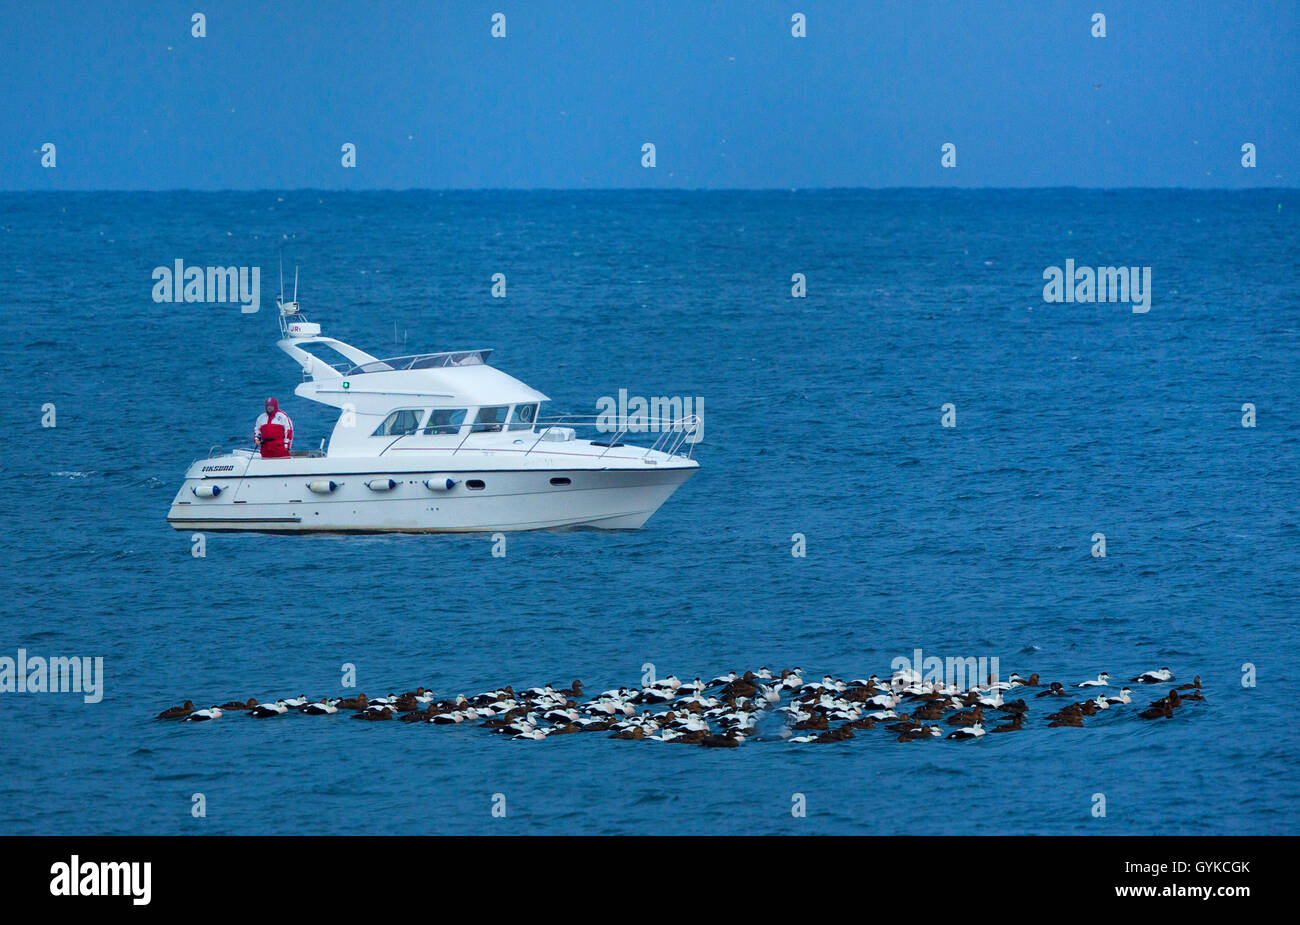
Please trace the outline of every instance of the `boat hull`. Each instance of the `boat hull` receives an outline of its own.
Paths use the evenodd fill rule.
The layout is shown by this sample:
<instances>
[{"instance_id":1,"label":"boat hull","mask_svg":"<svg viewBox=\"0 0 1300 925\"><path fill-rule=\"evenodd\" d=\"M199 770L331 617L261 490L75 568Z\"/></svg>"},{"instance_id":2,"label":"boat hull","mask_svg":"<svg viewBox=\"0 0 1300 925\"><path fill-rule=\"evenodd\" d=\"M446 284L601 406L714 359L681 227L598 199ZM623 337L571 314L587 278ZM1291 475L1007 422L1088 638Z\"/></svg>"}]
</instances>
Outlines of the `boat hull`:
<instances>
[{"instance_id":1,"label":"boat hull","mask_svg":"<svg viewBox=\"0 0 1300 925\"><path fill-rule=\"evenodd\" d=\"M200 464L191 470L169 510L168 522L174 529L201 532L326 533L447 533L516 531L581 527L604 529L637 529L699 468L693 461L678 460L635 468L424 470L378 471L330 470L323 459L283 461L270 472L252 474L244 470L257 468L237 459L231 473L202 473ZM440 483L445 477L456 483L449 491L430 488L428 482ZM223 469L225 460L207 460L207 469Z\"/></svg>"}]
</instances>

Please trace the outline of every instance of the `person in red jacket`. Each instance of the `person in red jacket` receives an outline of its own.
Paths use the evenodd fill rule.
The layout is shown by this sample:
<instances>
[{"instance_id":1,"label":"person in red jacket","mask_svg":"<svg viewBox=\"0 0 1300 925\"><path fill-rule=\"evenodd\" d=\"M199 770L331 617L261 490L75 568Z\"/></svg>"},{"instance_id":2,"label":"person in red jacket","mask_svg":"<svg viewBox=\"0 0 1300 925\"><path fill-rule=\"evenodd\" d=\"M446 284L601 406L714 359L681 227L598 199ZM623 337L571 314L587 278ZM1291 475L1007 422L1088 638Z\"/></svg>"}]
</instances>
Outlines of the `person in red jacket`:
<instances>
[{"instance_id":1,"label":"person in red jacket","mask_svg":"<svg viewBox=\"0 0 1300 925\"><path fill-rule=\"evenodd\" d=\"M277 458L290 456L293 433L293 425L289 416L278 408L278 402L273 396L265 401L265 413L259 416L254 429L255 445L259 448L262 458Z\"/></svg>"}]
</instances>

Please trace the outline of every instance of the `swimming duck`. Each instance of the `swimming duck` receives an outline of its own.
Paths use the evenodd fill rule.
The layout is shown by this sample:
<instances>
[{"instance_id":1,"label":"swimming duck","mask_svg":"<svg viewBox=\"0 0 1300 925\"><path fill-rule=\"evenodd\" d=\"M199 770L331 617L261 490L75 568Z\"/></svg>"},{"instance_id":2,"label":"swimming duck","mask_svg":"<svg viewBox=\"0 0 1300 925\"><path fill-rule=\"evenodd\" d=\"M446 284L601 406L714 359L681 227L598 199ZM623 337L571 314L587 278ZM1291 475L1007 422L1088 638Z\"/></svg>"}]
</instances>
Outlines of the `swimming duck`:
<instances>
[{"instance_id":1,"label":"swimming duck","mask_svg":"<svg viewBox=\"0 0 1300 925\"><path fill-rule=\"evenodd\" d=\"M179 719L187 716L195 710L192 701L186 700L183 705L172 707L165 710L158 714L157 719L163 720L170 719Z\"/></svg>"},{"instance_id":2,"label":"swimming duck","mask_svg":"<svg viewBox=\"0 0 1300 925\"><path fill-rule=\"evenodd\" d=\"M706 736L700 740L699 744L704 747L711 748L732 748L740 746L740 739L729 734Z\"/></svg>"},{"instance_id":3,"label":"swimming duck","mask_svg":"<svg viewBox=\"0 0 1300 925\"><path fill-rule=\"evenodd\" d=\"M1009 722L992 728L989 732L996 733L1002 733L1021 730L1023 727L1024 713L1013 713Z\"/></svg>"},{"instance_id":4,"label":"swimming duck","mask_svg":"<svg viewBox=\"0 0 1300 925\"><path fill-rule=\"evenodd\" d=\"M233 701L220 705L220 709L224 711L245 711L253 709L259 702L257 698L250 698L243 702Z\"/></svg>"},{"instance_id":5,"label":"swimming duck","mask_svg":"<svg viewBox=\"0 0 1300 925\"><path fill-rule=\"evenodd\" d=\"M1082 688L1104 686L1109 686L1110 676L1107 672L1101 672L1095 680L1087 680L1079 683L1075 686Z\"/></svg>"},{"instance_id":6,"label":"swimming duck","mask_svg":"<svg viewBox=\"0 0 1300 925\"><path fill-rule=\"evenodd\" d=\"M329 700L322 700L322 701L306 704L300 708L300 712L307 715L330 715L338 712L337 701Z\"/></svg>"},{"instance_id":7,"label":"swimming duck","mask_svg":"<svg viewBox=\"0 0 1300 925\"><path fill-rule=\"evenodd\" d=\"M843 725L819 735L811 740L816 744L824 744L837 742L846 740L855 736L853 729L849 726Z\"/></svg>"},{"instance_id":8,"label":"swimming duck","mask_svg":"<svg viewBox=\"0 0 1300 925\"><path fill-rule=\"evenodd\" d=\"M1022 686L1028 686L1035 687L1040 686L1040 677L1038 673L1032 673L1027 679L1023 678L1018 675L1013 673L1011 677L1011 687Z\"/></svg>"},{"instance_id":9,"label":"swimming duck","mask_svg":"<svg viewBox=\"0 0 1300 925\"><path fill-rule=\"evenodd\" d=\"M392 709L387 704L371 704L351 716L355 719L373 721L391 720L394 714Z\"/></svg>"},{"instance_id":10,"label":"swimming duck","mask_svg":"<svg viewBox=\"0 0 1300 925\"><path fill-rule=\"evenodd\" d=\"M1048 725L1049 728L1058 727L1083 727L1082 716L1079 712L1064 712L1054 719Z\"/></svg>"},{"instance_id":11,"label":"swimming duck","mask_svg":"<svg viewBox=\"0 0 1300 925\"><path fill-rule=\"evenodd\" d=\"M978 705L971 710L959 712L947 718L946 722L948 725L973 727L980 724L982 733L982 724L984 720L983 707Z\"/></svg>"},{"instance_id":12,"label":"swimming duck","mask_svg":"<svg viewBox=\"0 0 1300 925\"><path fill-rule=\"evenodd\" d=\"M1168 699L1161 699L1139 713L1139 716L1144 719L1149 719L1172 718L1173 714L1173 706Z\"/></svg>"},{"instance_id":13,"label":"swimming duck","mask_svg":"<svg viewBox=\"0 0 1300 925\"><path fill-rule=\"evenodd\" d=\"M943 731L937 726L925 726L921 725L904 732L899 736L897 741L902 742L906 742L941 736Z\"/></svg>"}]
</instances>

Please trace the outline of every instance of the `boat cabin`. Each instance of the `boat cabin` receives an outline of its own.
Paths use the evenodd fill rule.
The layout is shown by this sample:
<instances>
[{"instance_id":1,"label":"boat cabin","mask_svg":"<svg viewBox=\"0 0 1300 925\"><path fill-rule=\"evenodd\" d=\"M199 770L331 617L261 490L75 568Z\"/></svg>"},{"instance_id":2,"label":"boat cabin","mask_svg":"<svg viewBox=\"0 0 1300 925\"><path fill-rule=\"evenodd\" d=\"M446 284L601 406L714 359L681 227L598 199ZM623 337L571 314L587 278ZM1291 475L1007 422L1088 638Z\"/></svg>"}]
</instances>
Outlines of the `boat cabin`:
<instances>
[{"instance_id":1,"label":"boat cabin","mask_svg":"<svg viewBox=\"0 0 1300 925\"><path fill-rule=\"evenodd\" d=\"M434 448L506 440L515 432L532 432L545 395L486 363L492 350L454 351L378 359L332 337L289 337L278 344L302 366L305 380L294 391L298 396L338 408L342 412L329 440L329 456L376 456L402 440L402 448Z\"/></svg>"}]
</instances>

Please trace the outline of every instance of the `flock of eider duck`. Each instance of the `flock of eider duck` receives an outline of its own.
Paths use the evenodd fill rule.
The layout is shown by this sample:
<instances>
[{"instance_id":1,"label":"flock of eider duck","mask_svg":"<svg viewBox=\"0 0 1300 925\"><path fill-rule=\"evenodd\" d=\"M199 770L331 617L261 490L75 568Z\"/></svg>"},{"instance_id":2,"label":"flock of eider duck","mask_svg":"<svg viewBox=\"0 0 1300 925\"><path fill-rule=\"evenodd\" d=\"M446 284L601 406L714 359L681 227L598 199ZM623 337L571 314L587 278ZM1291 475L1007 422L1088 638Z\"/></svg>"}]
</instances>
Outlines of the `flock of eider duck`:
<instances>
[{"instance_id":1,"label":"flock of eider duck","mask_svg":"<svg viewBox=\"0 0 1300 925\"><path fill-rule=\"evenodd\" d=\"M292 713L322 716L350 712L352 719L450 725L473 723L515 739L538 740L570 733L604 733L615 739L649 740L714 747L736 747L748 739L783 739L798 743L837 743L879 726L903 743L934 738L966 740L1028 728L1031 701L1045 700L1052 712L1045 712L1046 727L1080 727L1100 710L1130 710L1144 720L1170 719L1190 702L1204 702L1200 678L1174 688L1171 670L1147 671L1129 680L1134 685L1163 685L1167 692L1144 709L1133 705L1133 689L1123 685L1116 694L1109 674L1068 686L1056 681L1043 685L1037 673L964 689L924 680L914 671L902 670L888 678L806 680L799 668L774 673L766 669L685 682L671 676L642 687L621 687L588 697L580 680L565 688L535 687L518 691L510 686L477 694L440 699L426 688L372 699L361 693L351 698L313 700L303 697L264 702L253 698L195 710L192 701L163 711L157 719L191 722L213 721L233 712L264 720Z\"/></svg>"}]
</instances>

